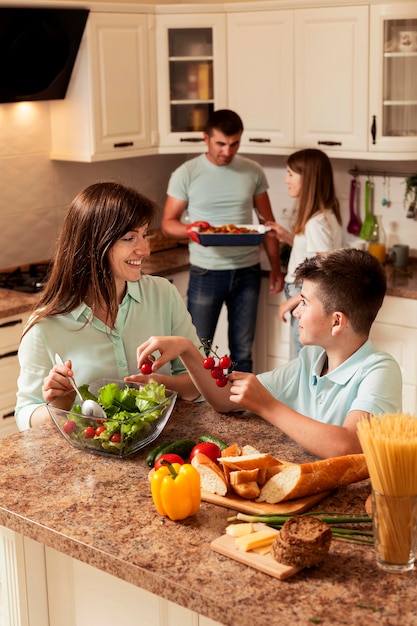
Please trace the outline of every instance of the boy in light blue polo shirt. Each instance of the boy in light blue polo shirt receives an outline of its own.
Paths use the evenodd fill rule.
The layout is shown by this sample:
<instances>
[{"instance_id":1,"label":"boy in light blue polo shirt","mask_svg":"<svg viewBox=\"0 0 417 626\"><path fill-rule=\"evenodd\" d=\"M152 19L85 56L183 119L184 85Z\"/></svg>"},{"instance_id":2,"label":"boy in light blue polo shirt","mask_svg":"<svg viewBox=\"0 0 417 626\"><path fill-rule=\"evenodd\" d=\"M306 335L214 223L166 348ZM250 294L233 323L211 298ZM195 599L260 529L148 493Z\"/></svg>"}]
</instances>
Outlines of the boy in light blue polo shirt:
<instances>
[{"instance_id":1,"label":"boy in light blue polo shirt","mask_svg":"<svg viewBox=\"0 0 417 626\"><path fill-rule=\"evenodd\" d=\"M399 365L388 353L378 351L368 338L371 326L382 304L386 289L386 279L383 267L377 260L366 252L354 249L341 249L304 260L296 269L296 281L302 284L302 300L293 313L299 320L300 340L304 346L296 359L272 371L257 375L234 371L228 377L231 384L221 389L215 386L209 372L202 367L202 357L188 339L158 338L161 356L156 363L160 366L172 357L172 352L179 356L187 368L195 384L210 404L219 412L228 412L239 409L252 411L278 428L311 453L322 458L362 452L357 435L357 422L363 415L395 413L402 410L402 377ZM148 342L139 348L140 364L156 347Z\"/></svg>"}]
</instances>

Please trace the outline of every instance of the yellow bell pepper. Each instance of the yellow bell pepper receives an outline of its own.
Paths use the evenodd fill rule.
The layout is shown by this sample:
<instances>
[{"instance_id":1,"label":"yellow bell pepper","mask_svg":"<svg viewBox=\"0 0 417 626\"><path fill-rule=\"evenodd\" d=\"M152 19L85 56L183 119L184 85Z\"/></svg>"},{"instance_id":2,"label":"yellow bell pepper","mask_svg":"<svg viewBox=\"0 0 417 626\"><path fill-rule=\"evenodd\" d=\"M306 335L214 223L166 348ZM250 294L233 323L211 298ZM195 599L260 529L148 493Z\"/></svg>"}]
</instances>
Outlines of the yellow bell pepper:
<instances>
[{"instance_id":1,"label":"yellow bell pepper","mask_svg":"<svg viewBox=\"0 0 417 626\"><path fill-rule=\"evenodd\" d=\"M200 509L201 497L200 476L198 471L190 464L167 463L153 473L151 481L151 490L153 501L158 512L162 515L168 516L172 520L181 520L195 514Z\"/></svg>"}]
</instances>

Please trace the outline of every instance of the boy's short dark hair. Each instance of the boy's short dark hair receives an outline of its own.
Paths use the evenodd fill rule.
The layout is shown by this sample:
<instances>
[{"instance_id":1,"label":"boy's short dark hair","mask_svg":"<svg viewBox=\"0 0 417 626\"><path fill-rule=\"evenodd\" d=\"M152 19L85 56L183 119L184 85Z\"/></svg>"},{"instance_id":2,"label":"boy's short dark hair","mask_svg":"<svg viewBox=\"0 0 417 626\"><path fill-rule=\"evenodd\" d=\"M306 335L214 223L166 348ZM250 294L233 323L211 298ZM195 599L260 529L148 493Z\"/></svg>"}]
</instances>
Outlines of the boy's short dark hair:
<instances>
[{"instance_id":1,"label":"boy's short dark hair","mask_svg":"<svg viewBox=\"0 0 417 626\"><path fill-rule=\"evenodd\" d=\"M238 114L231 110L226 109L222 109L213 112L209 117L206 123L205 130L208 136L212 135L214 128L227 136L231 136L243 132L243 122Z\"/></svg>"},{"instance_id":2,"label":"boy's short dark hair","mask_svg":"<svg viewBox=\"0 0 417 626\"><path fill-rule=\"evenodd\" d=\"M384 268L379 261L367 252L356 249L343 248L307 259L297 267L295 274L296 283L308 280L316 284L316 295L320 300L326 314L336 311L343 312L349 319L355 333L368 335L373 322L382 304L386 291L386 277Z\"/></svg>"}]
</instances>

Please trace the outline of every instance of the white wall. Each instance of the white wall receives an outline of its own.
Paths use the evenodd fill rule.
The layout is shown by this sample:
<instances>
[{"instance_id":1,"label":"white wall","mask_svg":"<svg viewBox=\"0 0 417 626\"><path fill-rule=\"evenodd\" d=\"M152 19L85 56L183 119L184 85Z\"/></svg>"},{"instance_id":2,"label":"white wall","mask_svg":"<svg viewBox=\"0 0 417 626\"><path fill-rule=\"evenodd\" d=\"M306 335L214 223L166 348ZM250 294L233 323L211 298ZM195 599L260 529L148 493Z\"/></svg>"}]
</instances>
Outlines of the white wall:
<instances>
[{"instance_id":1,"label":"white wall","mask_svg":"<svg viewBox=\"0 0 417 626\"><path fill-rule=\"evenodd\" d=\"M79 163L54 162L49 159L50 134L49 119L49 105L46 101L36 103L0 104L0 269L50 258L66 206L80 190L93 182L106 179L116 179L133 186L153 199L160 207L162 212L169 175L186 157L182 155L162 155L89 164ZM417 222L406 218L406 210L403 205L404 179L391 177L390 192L391 205L388 209L380 204L383 196L383 178L375 178L375 197L374 212L382 215L383 225L388 237L388 246L398 241L409 244L413 254L417 257ZM285 183L285 157L252 157L261 163L267 174L270 185L270 196L277 221L288 219L293 208L293 203L288 197ZM416 163L392 163L352 162L345 160L334 160L333 164L338 195L341 203L345 228L349 220L348 201L350 178L348 171L356 165L364 169L374 167L378 169L416 171ZM362 197L361 214L363 219L364 210Z\"/></svg>"}]
</instances>

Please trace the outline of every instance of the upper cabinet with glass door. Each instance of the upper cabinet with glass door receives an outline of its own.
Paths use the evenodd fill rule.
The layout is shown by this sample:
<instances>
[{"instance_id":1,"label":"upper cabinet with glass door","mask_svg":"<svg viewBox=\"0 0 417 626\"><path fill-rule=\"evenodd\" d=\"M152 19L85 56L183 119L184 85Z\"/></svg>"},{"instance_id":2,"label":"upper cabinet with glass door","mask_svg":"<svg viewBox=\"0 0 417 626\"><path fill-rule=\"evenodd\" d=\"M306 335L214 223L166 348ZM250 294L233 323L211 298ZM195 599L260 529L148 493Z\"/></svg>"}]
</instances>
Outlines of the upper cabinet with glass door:
<instances>
[{"instance_id":1,"label":"upper cabinet with glass door","mask_svg":"<svg viewBox=\"0 0 417 626\"><path fill-rule=\"evenodd\" d=\"M389 5L371 5L371 51L370 74L370 124L372 133L368 149L372 152L388 152L393 158L397 152L397 158L410 159L417 159L417 3L401 3Z\"/></svg>"},{"instance_id":2,"label":"upper cabinet with glass door","mask_svg":"<svg viewBox=\"0 0 417 626\"><path fill-rule=\"evenodd\" d=\"M227 104L226 67L226 22L224 14L196 14L190 15L157 15L157 59L159 91L158 95L159 143L162 152L169 152L171 147L177 152L179 148L188 152L201 151L203 144L203 130L208 116L216 109L225 108Z\"/></svg>"}]
</instances>

